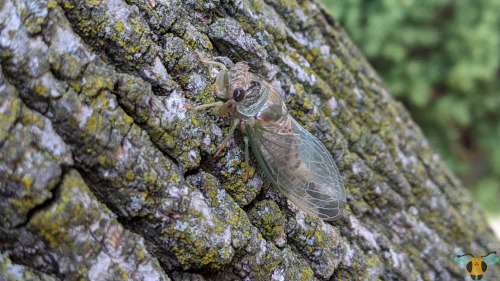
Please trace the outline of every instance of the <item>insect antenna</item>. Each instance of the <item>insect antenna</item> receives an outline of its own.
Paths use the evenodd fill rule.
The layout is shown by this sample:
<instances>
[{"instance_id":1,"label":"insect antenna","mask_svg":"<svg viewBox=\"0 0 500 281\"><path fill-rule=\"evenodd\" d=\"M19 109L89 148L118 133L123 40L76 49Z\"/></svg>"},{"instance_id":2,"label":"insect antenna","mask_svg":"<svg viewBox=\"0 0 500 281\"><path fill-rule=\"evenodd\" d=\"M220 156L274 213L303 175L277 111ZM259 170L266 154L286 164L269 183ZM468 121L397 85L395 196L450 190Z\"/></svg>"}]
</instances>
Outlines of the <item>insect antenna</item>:
<instances>
[{"instance_id":1,"label":"insect antenna","mask_svg":"<svg viewBox=\"0 0 500 281\"><path fill-rule=\"evenodd\" d=\"M483 258L489 256L491 254L496 254L496 251L492 251L494 252L491 252L483 256L480 257Z\"/></svg>"},{"instance_id":2,"label":"insect antenna","mask_svg":"<svg viewBox=\"0 0 500 281\"><path fill-rule=\"evenodd\" d=\"M465 256L467 256L468 255L473 257L474 259L474 256L472 254L468 253L461 255L457 255L457 257L460 257L458 258Z\"/></svg>"}]
</instances>

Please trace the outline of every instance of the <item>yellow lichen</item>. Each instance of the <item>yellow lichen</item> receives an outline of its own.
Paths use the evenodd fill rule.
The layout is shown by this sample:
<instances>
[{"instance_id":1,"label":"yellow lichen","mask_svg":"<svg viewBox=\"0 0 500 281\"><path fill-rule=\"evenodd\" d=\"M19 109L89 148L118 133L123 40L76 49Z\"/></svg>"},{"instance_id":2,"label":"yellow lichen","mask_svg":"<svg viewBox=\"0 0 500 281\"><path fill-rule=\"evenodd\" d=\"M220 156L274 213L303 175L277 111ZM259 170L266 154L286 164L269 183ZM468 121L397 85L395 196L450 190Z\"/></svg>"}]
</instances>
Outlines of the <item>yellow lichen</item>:
<instances>
[{"instance_id":1,"label":"yellow lichen","mask_svg":"<svg viewBox=\"0 0 500 281\"><path fill-rule=\"evenodd\" d=\"M125 176L125 177L128 181L132 181L135 180L136 176L134 173L130 172L128 172Z\"/></svg>"}]
</instances>

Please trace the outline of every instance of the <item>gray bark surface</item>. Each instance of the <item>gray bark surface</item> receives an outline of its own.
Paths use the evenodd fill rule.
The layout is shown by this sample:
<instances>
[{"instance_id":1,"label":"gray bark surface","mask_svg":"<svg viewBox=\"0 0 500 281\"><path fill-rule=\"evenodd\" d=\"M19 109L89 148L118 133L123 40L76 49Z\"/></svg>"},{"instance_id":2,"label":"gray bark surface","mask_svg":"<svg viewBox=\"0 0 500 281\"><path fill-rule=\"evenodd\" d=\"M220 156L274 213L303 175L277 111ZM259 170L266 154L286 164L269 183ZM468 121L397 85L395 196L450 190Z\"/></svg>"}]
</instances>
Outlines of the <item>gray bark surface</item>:
<instances>
[{"instance_id":1,"label":"gray bark surface","mask_svg":"<svg viewBox=\"0 0 500 281\"><path fill-rule=\"evenodd\" d=\"M452 280L468 278L465 269L452 261L458 248L479 256L500 249L500 244L487 224L483 211L433 150L404 108L392 98L377 75L333 18L316 1L244 0L183 1L173 0L49 0L0 0L0 280L399 280ZM247 60L253 72L274 85L283 96L292 115L321 141L333 155L346 186L348 205L343 218L329 224L305 214L271 186L252 157L250 179L244 184L244 144L239 132L219 158L212 157L229 129L229 116L217 117L209 111L186 111L184 104L198 105L215 101L213 69L200 63L193 50L227 64ZM490 280L500 279L500 266L492 265L484 277Z\"/></svg>"}]
</instances>

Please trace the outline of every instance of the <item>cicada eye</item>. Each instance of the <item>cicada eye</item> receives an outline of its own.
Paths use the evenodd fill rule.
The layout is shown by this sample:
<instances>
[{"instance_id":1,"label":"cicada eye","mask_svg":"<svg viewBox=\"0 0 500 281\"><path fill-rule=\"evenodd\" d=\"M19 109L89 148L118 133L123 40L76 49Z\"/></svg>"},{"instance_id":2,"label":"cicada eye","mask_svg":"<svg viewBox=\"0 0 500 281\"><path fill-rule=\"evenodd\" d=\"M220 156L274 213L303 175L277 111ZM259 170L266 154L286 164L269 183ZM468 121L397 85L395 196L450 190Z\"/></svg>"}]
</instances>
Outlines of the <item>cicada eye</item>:
<instances>
[{"instance_id":1,"label":"cicada eye","mask_svg":"<svg viewBox=\"0 0 500 281\"><path fill-rule=\"evenodd\" d=\"M233 91L233 98L236 102L240 102L244 99L245 95L245 90L241 88L238 88Z\"/></svg>"}]
</instances>

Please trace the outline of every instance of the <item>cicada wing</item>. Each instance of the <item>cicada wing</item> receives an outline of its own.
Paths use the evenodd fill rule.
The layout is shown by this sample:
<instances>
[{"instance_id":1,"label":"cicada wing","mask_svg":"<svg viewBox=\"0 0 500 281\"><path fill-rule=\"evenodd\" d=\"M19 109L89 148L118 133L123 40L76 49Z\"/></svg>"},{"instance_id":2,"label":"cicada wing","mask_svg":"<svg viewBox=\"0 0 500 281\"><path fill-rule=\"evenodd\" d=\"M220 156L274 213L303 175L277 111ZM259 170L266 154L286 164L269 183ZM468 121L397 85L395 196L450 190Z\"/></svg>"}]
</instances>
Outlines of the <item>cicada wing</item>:
<instances>
[{"instance_id":1,"label":"cicada wing","mask_svg":"<svg viewBox=\"0 0 500 281\"><path fill-rule=\"evenodd\" d=\"M484 259L485 262L489 265L497 263L500 261L500 259L497 257L496 252L494 252L490 253L488 256L487 255Z\"/></svg>"},{"instance_id":2,"label":"cicada wing","mask_svg":"<svg viewBox=\"0 0 500 281\"><path fill-rule=\"evenodd\" d=\"M246 131L254 152L261 165L273 184L286 196L300 208L314 216L327 221L338 219L343 213L346 198L344 186L339 172L330 154L319 140L297 123L292 117L288 114L288 126L280 127L273 123L257 124L252 128L247 125Z\"/></svg>"},{"instance_id":3,"label":"cicada wing","mask_svg":"<svg viewBox=\"0 0 500 281\"><path fill-rule=\"evenodd\" d=\"M464 265L465 265L469 262L469 258L466 256L464 251L463 250L459 250L456 252L456 256L454 257L454 261L459 264Z\"/></svg>"}]
</instances>

